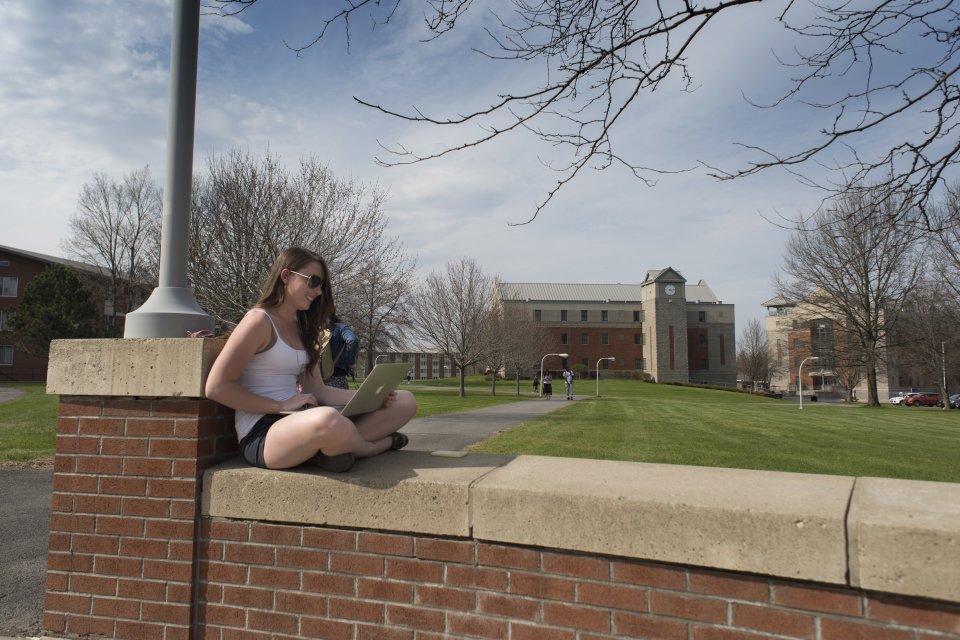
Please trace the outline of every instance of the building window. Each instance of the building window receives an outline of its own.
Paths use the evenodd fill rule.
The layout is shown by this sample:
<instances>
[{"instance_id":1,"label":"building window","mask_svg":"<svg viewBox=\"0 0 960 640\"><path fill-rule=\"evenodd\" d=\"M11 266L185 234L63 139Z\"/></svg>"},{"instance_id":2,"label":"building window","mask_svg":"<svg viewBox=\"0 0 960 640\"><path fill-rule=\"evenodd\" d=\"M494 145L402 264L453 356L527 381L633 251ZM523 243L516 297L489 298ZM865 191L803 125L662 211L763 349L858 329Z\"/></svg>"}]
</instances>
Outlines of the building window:
<instances>
[{"instance_id":1,"label":"building window","mask_svg":"<svg viewBox=\"0 0 960 640\"><path fill-rule=\"evenodd\" d=\"M606 370L607 369L609 368L609 360L602 360L601 363L602 364L602 368Z\"/></svg>"},{"instance_id":2,"label":"building window","mask_svg":"<svg viewBox=\"0 0 960 640\"><path fill-rule=\"evenodd\" d=\"M561 316L560 318L561 322L566 322L568 318L567 317L567 310L563 309L565 310L561 310L560 314Z\"/></svg>"},{"instance_id":3,"label":"building window","mask_svg":"<svg viewBox=\"0 0 960 640\"><path fill-rule=\"evenodd\" d=\"M701 359L700 364L700 369L703 370L707 370L709 369L708 364L708 360L706 359Z\"/></svg>"},{"instance_id":4,"label":"building window","mask_svg":"<svg viewBox=\"0 0 960 640\"><path fill-rule=\"evenodd\" d=\"M18 277L9 276L5 277L0 277L0 297L17 297L18 291Z\"/></svg>"},{"instance_id":5,"label":"building window","mask_svg":"<svg viewBox=\"0 0 960 640\"><path fill-rule=\"evenodd\" d=\"M610 344L609 343L609 335L606 333L602 333L601 336L601 344L606 345Z\"/></svg>"},{"instance_id":6,"label":"building window","mask_svg":"<svg viewBox=\"0 0 960 640\"><path fill-rule=\"evenodd\" d=\"M580 314L580 318L581 322L585 322L588 321L588 311L586 310L581 310Z\"/></svg>"},{"instance_id":7,"label":"building window","mask_svg":"<svg viewBox=\"0 0 960 640\"><path fill-rule=\"evenodd\" d=\"M0 331L5 331L9 329L8 327L9 317L9 312L4 310L0 310Z\"/></svg>"},{"instance_id":8,"label":"building window","mask_svg":"<svg viewBox=\"0 0 960 640\"><path fill-rule=\"evenodd\" d=\"M589 343L589 334L587 333L581 333L581 344L584 345L588 345Z\"/></svg>"},{"instance_id":9,"label":"building window","mask_svg":"<svg viewBox=\"0 0 960 640\"><path fill-rule=\"evenodd\" d=\"M582 358L581 363L584 367L589 368L589 362L588 358Z\"/></svg>"},{"instance_id":10,"label":"building window","mask_svg":"<svg viewBox=\"0 0 960 640\"><path fill-rule=\"evenodd\" d=\"M704 334L700 334L699 337L699 344L701 345L705 345L706 343L706 335Z\"/></svg>"},{"instance_id":11,"label":"building window","mask_svg":"<svg viewBox=\"0 0 960 640\"><path fill-rule=\"evenodd\" d=\"M11 366L13 363L13 345L0 345L0 366Z\"/></svg>"},{"instance_id":12,"label":"building window","mask_svg":"<svg viewBox=\"0 0 960 640\"><path fill-rule=\"evenodd\" d=\"M720 365L723 366L726 364L725 351L725 345L724 336L722 333L719 337L719 353Z\"/></svg>"},{"instance_id":13,"label":"building window","mask_svg":"<svg viewBox=\"0 0 960 640\"><path fill-rule=\"evenodd\" d=\"M539 321L538 322L542 320L542 310L538 309L534 309L534 317L535 321Z\"/></svg>"},{"instance_id":14,"label":"building window","mask_svg":"<svg viewBox=\"0 0 960 640\"><path fill-rule=\"evenodd\" d=\"M608 310L602 310L601 313L601 321L603 322L607 322L609 318L609 314Z\"/></svg>"},{"instance_id":15,"label":"building window","mask_svg":"<svg viewBox=\"0 0 960 640\"><path fill-rule=\"evenodd\" d=\"M633 321L636 322L640 322L641 320L641 312L638 310L634 310L633 313Z\"/></svg>"},{"instance_id":16,"label":"building window","mask_svg":"<svg viewBox=\"0 0 960 640\"><path fill-rule=\"evenodd\" d=\"M560 340L562 345L567 345L568 343L568 334L566 333L561 333L560 336Z\"/></svg>"},{"instance_id":17,"label":"building window","mask_svg":"<svg viewBox=\"0 0 960 640\"><path fill-rule=\"evenodd\" d=\"M698 314L698 321L701 322L705 322L706 320L706 312L704 311L699 311Z\"/></svg>"},{"instance_id":18,"label":"building window","mask_svg":"<svg viewBox=\"0 0 960 640\"><path fill-rule=\"evenodd\" d=\"M642 333L634 333L634 341L633 341L635 345L642 345Z\"/></svg>"},{"instance_id":19,"label":"building window","mask_svg":"<svg viewBox=\"0 0 960 640\"><path fill-rule=\"evenodd\" d=\"M642 369L643 367L642 358L635 358L634 361L634 369Z\"/></svg>"}]
</instances>

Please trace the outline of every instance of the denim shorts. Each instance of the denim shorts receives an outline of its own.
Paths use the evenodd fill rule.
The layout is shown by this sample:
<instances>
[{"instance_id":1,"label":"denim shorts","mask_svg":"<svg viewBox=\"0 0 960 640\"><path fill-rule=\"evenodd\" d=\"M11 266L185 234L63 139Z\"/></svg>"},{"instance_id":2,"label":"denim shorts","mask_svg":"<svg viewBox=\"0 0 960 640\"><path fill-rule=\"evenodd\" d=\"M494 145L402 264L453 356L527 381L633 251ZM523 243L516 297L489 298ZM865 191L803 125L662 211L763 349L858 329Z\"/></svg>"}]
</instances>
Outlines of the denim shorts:
<instances>
[{"instance_id":1,"label":"denim shorts","mask_svg":"<svg viewBox=\"0 0 960 640\"><path fill-rule=\"evenodd\" d=\"M251 430L240 442L240 454L247 463L260 468L267 468L264 459L264 450L266 435L272 425L285 416L282 414L266 414L259 419L254 425Z\"/></svg>"}]
</instances>

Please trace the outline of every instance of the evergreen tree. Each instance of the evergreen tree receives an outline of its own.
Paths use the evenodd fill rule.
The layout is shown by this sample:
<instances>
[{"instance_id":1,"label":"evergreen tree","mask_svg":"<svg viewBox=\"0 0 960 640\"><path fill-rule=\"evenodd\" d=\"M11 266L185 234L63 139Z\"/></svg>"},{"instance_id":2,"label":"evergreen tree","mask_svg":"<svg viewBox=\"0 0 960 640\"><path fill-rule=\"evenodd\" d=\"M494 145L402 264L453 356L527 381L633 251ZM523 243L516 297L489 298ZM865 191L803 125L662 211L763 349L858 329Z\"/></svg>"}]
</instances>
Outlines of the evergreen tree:
<instances>
[{"instance_id":1,"label":"evergreen tree","mask_svg":"<svg viewBox=\"0 0 960 640\"><path fill-rule=\"evenodd\" d=\"M15 308L11 321L11 328L26 351L37 357L46 357L49 352L50 340L57 339L89 338L95 336L96 308L89 294L73 271L59 264L52 264L46 268L25 287L22 304Z\"/></svg>"}]
</instances>

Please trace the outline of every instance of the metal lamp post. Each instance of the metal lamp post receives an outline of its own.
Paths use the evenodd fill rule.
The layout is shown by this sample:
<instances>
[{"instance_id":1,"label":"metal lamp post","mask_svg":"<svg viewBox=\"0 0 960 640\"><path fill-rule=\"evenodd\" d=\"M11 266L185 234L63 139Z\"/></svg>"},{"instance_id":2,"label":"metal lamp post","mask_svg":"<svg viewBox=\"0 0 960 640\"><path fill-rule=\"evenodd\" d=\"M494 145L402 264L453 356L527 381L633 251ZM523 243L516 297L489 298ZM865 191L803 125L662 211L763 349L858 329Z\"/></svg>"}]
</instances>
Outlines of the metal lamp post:
<instances>
[{"instance_id":1,"label":"metal lamp post","mask_svg":"<svg viewBox=\"0 0 960 640\"><path fill-rule=\"evenodd\" d=\"M539 397L543 397L543 374L544 362L547 357L552 356L557 356L563 358L567 358L569 354L565 353L548 353L541 359L540 374Z\"/></svg>"},{"instance_id":2,"label":"metal lamp post","mask_svg":"<svg viewBox=\"0 0 960 640\"><path fill-rule=\"evenodd\" d=\"M604 357L597 360L596 366L596 393L595 397L599 397L599 382L600 362L605 361L613 361L617 358L613 357Z\"/></svg>"},{"instance_id":3,"label":"metal lamp post","mask_svg":"<svg viewBox=\"0 0 960 640\"><path fill-rule=\"evenodd\" d=\"M388 357L388 354L381 354L376 356L374 362L374 366L376 366L378 362L381 357Z\"/></svg>"},{"instance_id":4,"label":"metal lamp post","mask_svg":"<svg viewBox=\"0 0 960 640\"><path fill-rule=\"evenodd\" d=\"M800 405L799 407L802 411L803 407L802 384L802 368L804 363L808 360L818 360L819 358L815 356L811 356L802 360L798 368L798 378L800 401Z\"/></svg>"}]
</instances>

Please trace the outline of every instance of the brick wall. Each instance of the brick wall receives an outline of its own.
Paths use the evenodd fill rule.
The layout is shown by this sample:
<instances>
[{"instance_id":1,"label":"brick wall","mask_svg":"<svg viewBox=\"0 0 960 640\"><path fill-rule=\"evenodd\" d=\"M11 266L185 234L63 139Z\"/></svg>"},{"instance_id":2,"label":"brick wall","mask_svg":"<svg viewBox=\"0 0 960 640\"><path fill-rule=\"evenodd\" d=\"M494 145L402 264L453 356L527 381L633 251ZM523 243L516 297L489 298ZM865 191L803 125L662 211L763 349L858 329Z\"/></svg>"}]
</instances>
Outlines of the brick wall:
<instances>
[{"instance_id":1,"label":"brick wall","mask_svg":"<svg viewBox=\"0 0 960 640\"><path fill-rule=\"evenodd\" d=\"M960 637L960 607L946 603L678 566L455 539L205 518L201 531L197 637L206 640L268 640L296 638L414 640L449 638L480 638L522 640L611 640L615 638L657 638L683 640L807 639L812 640L933 640Z\"/></svg>"},{"instance_id":2,"label":"brick wall","mask_svg":"<svg viewBox=\"0 0 960 640\"><path fill-rule=\"evenodd\" d=\"M51 633L76 635L87 634L114 638L177 640L191 638L197 524L199 516L200 479L205 468L237 453L231 413L211 401L194 399L93 398L62 396L59 409L43 627Z\"/></svg>"}]
</instances>

